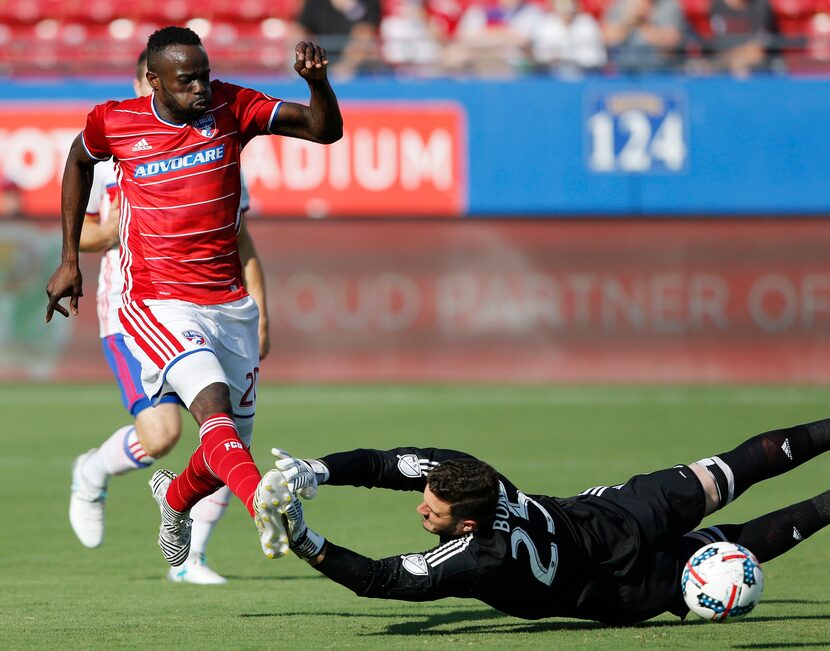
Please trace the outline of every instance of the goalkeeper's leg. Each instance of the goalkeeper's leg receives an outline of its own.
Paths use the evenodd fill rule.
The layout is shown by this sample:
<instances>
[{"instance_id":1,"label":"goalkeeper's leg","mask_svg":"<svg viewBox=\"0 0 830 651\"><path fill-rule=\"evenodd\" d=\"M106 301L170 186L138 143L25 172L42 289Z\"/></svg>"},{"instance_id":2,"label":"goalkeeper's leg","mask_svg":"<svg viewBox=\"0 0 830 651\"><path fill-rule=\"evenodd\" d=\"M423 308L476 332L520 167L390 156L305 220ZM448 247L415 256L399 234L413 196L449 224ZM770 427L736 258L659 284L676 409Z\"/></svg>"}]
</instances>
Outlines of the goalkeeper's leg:
<instances>
[{"instance_id":1,"label":"goalkeeper's leg","mask_svg":"<svg viewBox=\"0 0 830 651\"><path fill-rule=\"evenodd\" d=\"M713 542L724 541L734 542L747 548L755 554L760 562L764 562L775 558L788 551L818 531L830 524L830 490L811 499L797 503L741 524L721 524L709 527L687 534L686 538L694 539L702 546Z\"/></svg>"},{"instance_id":2,"label":"goalkeeper's leg","mask_svg":"<svg viewBox=\"0 0 830 651\"><path fill-rule=\"evenodd\" d=\"M706 488L714 482L715 495L714 504L708 504L707 514L730 503L755 483L783 474L822 453L830 449L830 419L771 431L752 437L731 451L697 461L692 467Z\"/></svg>"}]
</instances>

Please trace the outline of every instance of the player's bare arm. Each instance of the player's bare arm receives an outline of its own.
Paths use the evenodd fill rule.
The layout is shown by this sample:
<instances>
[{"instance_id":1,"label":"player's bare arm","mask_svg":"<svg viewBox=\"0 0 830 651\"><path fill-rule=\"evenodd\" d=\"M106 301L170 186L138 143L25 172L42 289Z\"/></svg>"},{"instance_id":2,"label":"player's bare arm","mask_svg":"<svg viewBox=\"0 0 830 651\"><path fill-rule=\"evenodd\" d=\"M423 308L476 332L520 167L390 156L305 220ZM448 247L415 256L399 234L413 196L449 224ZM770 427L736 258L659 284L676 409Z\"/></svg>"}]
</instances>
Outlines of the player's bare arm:
<instances>
[{"instance_id":1,"label":"player's bare arm","mask_svg":"<svg viewBox=\"0 0 830 651\"><path fill-rule=\"evenodd\" d=\"M294 69L308 84L311 93L309 106L283 101L271 129L274 134L299 138L324 144L330 144L340 139L343 133L343 123L337 99L327 77L328 60L326 50L313 43L304 41L296 44Z\"/></svg>"},{"instance_id":2,"label":"player's bare arm","mask_svg":"<svg viewBox=\"0 0 830 651\"><path fill-rule=\"evenodd\" d=\"M252 238L247 228L246 220L243 215L237 241L246 289L257 304L260 313L259 320L259 356L260 360L264 359L268 354L270 347L268 315L264 271Z\"/></svg>"},{"instance_id":3,"label":"player's bare arm","mask_svg":"<svg viewBox=\"0 0 830 651\"><path fill-rule=\"evenodd\" d=\"M48 299L46 315L46 323L50 322L55 311L66 317L78 314L78 301L82 294L82 276L79 266L80 237L86 209L93 182L94 165L98 162L87 153L79 133L72 145L66 163L62 182L61 205L63 242L62 241L61 263L53 274L46 288ZM69 310L58 302L65 297L70 297Z\"/></svg>"}]
</instances>

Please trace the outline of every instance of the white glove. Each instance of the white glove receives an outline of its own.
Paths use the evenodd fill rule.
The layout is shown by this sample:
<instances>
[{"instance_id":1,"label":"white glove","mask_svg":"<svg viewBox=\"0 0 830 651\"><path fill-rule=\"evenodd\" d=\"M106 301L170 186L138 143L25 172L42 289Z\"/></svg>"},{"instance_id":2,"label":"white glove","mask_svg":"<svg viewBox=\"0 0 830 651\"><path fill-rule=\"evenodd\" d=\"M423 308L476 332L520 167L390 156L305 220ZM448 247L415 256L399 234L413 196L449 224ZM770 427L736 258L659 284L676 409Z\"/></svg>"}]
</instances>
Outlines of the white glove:
<instances>
[{"instance_id":1,"label":"white glove","mask_svg":"<svg viewBox=\"0 0 830 651\"><path fill-rule=\"evenodd\" d=\"M322 536L309 529L305 521L302 505L298 499L294 497L285 512L284 517L289 534L289 548L299 557L307 560L315 558L319 555L326 541Z\"/></svg>"},{"instance_id":2,"label":"white glove","mask_svg":"<svg viewBox=\"0 0 830 651\"><path fill-rule=\"evenodd\" d=\"M271 452L276 457L275 467L281 471L288 483L288 487L292 494L301 496L305 499L311 499L316 496L319 483L324 482L328 477L328 471L324 464L316 460L307 461L293 457L285 451L278 448L272 448Z\"/></svg>"}]
</instances>

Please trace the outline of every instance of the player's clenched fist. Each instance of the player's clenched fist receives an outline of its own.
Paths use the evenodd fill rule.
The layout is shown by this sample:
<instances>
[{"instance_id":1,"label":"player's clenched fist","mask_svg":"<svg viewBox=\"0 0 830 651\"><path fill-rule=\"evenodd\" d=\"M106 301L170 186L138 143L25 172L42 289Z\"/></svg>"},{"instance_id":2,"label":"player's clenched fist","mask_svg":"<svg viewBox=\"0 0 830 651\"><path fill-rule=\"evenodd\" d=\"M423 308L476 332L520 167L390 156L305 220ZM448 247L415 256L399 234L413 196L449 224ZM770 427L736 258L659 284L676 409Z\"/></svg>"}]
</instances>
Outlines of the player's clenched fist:
<instances>
[{"instance_id":1,"label":"player's clenched fist","mask_svg":"<svg viewBox=\"0 0 830 651\"><path fill-rule=\"evenodd\" d=\"M326 78L328 61L325 49L311 42L304 41L297 44L295 48L295 61L294 68L300 76L307 80L321 80Z\"/></svg>"}]
</instances>

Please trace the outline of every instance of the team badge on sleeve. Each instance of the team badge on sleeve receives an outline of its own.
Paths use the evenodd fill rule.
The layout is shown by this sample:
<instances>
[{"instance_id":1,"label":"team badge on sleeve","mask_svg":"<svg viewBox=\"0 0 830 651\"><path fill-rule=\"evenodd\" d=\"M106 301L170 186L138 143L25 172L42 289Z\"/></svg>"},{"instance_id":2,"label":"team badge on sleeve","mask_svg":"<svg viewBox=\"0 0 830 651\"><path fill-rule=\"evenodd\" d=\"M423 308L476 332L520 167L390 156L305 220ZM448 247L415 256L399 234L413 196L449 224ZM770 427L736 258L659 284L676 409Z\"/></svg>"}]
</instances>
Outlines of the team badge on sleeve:
<instances>
[{"instance_id":1,"label":"team badge on sleeve","mask_svg":"<svg viewBox=\"0 0 830 651\"><path fill-rule=\"evenodd\" d=\"M411 574L417 576L424 576L428 575L428 566L423 556L419 554L413 554L401 557L403 558L402 565L405 570Z\"/></svg>"},{"instance_id":2,"label":"team badge on sleeve","mask_svg":"<svg viewBox=\"0 0 830 651\"><path fill-rule=\"evenodd\" d=\"M205 344L206 340L203 334L197 331L190 330L182 331L182 336L189 341L197 346L201 346Z\"/></svg>"},{"instance_id":3,"label":"team badge on sleeve","mask_svg":"<svg viewBox=\"0 0 830 651\"><path fill-rule=\"evenodd\" d=\"M416 454L406 454L398 457L398 463L397 465L399 470L405 477L414 478L421 477L422 474L419 459Z\"/></svg>"},{"instance_id":4,"label":"team badge on sleeve","mask_svg":"<svg viewBox=\"0 0 830 651\"><path fill-rule=\"evenodd\" d=\"M216 123L214 115L212 113L208 113L195 120L192 124L193 128L197 130L201 135L207 138L212 138L216 131Z\"/></svg>"}]
</instances>

